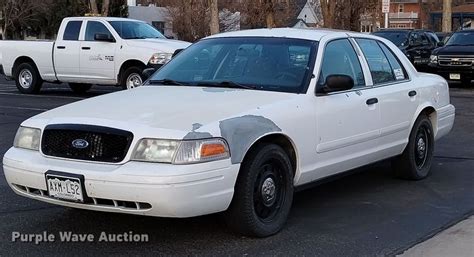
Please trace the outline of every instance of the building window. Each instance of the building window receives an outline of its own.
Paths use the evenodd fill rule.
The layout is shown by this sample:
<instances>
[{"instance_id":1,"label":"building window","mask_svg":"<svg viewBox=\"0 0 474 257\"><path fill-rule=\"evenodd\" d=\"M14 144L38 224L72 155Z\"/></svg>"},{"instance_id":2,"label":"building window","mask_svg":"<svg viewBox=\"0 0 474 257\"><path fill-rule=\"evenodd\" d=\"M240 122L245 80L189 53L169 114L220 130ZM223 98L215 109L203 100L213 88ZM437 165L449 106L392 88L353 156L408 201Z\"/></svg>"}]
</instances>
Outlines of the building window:
<instances>
[{"instance_id":1,"label":"building window","mask_svg":"<svg viewBox=\"0 0 474 257\"><path fill-rule=\"evenodd\" d=\"M165 24L165 22L156 21L152 21L152 26L154 27L163 34L164 34Z\"/></svg>"},{"instance_id":2,"label":"building window","mask_svg":"<svg viewBox=\"0 0 474 257\"><path fill-rule=\"evenodd\" d=\"M402 12L400 13L404 12L404 4L399 4L398 7L398 12Z\"/></svg>"}]
</instances>

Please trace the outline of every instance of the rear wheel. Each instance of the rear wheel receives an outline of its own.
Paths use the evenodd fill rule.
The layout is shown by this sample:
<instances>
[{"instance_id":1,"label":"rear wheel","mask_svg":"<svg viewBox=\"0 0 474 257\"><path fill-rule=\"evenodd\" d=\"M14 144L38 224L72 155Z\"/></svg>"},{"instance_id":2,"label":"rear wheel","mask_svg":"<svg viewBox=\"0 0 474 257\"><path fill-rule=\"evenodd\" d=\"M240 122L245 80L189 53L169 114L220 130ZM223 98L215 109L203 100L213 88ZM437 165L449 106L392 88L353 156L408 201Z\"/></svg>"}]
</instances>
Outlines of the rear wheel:
<instances>
[{"instance_id":1,"label":"rear wheel","mask_svg":"<svg viewBox=\"0 0 474 257\"><path fill-rule=\"evenodd\" d=\"M43 82L34 64L30 63L21 63L16 69L15 79L16 85L18 89L21 93L30 94L37 94L40 90Z\"/></svg>"},{"instance_id":2,"label":"rear wheel","mask_svg":"<svg viewBox=\"0 0 474 257\"><path fill-rule=\"evenodd\" d=\"M429 174L431 167L433 157L434 143L434 136L431 122L427 115L421 114L416 121L410 135L409 142L404 151L403 154L396 159L393 164L396 175L401 178L411 180L418 180L426 178Z\"/></svg>"},{"instance_id":3,"label":"rear wheel","mask_svg":"<svg viewBox=\"0 0 474 257\"><path fill-rule=\"evenodd\" d=\"M128 67L123 73L121 77L121 84L120 84L123 89L132 89L138 87L142 85L144 80L142 75L143 69L138 67Z\"/></svg>"},{"instance_id":4,"label":"rear wheel","mask_svg":"<svg viewBox=\"0 0 474 257\"><path fill-rule=\"evenodd\" d=\"M69 86L74 93L79 94L83 94L87 92L87 91L91 89L92 85L91 84L73 83L68 83Z\"/></svg>"},{"instance_id":5,"label":"rear wheel","mask_svg":"<svg viewBox=\"0 0 474 257\"><path fill-rule=\"evenodd\" d=\"M274 234L281 230L286 222L291 208L293 197L293 175L291 162L288 156L280 146L272 144L259 145L249 152L241 167L235 188L234 197L230 206L226 213L227 224L234 230L242 234L250 236L263 237L269 236Z\"/></svg>"}]
</instances>

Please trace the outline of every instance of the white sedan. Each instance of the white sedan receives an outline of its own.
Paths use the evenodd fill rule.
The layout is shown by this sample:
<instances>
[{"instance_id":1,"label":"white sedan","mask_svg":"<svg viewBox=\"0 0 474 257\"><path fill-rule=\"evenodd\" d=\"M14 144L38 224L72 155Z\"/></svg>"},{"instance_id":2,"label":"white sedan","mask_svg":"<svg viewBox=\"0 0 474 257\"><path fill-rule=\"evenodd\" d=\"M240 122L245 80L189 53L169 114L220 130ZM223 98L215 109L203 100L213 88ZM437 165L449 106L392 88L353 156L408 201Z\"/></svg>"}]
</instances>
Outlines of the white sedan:
<instances>
[{"instance_id":1,"label":"white sedan","mask_svg":"<svg viewBox=\"0 0 474 257\"><path fill-rule=\"evenodd\" d=\"M240 233L261 237L272 235L281 230L290 212L295 187L394 156L394 173L403 178L417 180L427 177L432 163L435 141L452 130L456 110L450 103L448 85L444 79L436 75L418 73L399 49L386 39L357 33L325 30L261 29L220 34L203 39L182 52L152 76L143 87L84 100L46 112L24 121L18 131L13 146L4 156L3 167L8 183L16 194L54 204L92 210L166 217L189 217L225 211L229 225Z\"/></svg>"}]
</instances>

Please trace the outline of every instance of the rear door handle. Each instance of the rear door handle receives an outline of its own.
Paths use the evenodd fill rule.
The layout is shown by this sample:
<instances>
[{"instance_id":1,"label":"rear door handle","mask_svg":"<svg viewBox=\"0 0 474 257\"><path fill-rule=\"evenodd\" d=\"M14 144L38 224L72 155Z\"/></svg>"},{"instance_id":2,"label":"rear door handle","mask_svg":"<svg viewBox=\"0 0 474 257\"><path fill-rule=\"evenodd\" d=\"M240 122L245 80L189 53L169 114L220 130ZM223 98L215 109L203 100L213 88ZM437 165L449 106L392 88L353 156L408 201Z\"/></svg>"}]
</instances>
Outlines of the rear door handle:
<instances>
[{"instance_id":1,"label":"rear door handle","mask_svg":"<svg viewBox=\"0 0 474 257\"><path fill-rule=\"evenodd\" d=\"M80 49L85 50L90 50L92 48L88 47L83 47Z\"/></svg>"},{"instance_id":2,"label":"rear door handle","mask_svg":"<svg viewBox=\"0 0 474 257\"><path fill-rule=\"evenodd\" d=\"M66 49L66 47L64 46L57 46L57 49Z\"/></svg>"},{"instance_id":3,"label":"rear door handle","mask_svg":"<svg viewBox=\"0 0 474 257\"><path fill-rule=\"evenodd\" d=\"M377 103L378 103L378 99L376 98L371 98L367 100L366 103L368 105L373 105Z\"/></svg>"},{"instance_id":4,"label":"rear door handle","mask_svg":"<svg viewBox=\"0 0 474 257\"><path fill-rule=\"evenodd\" d=\"M417 92L413 90L414 91L410 91L408 94L409 97L413 97L417 95Z\"/></svg>"}]
</instances>

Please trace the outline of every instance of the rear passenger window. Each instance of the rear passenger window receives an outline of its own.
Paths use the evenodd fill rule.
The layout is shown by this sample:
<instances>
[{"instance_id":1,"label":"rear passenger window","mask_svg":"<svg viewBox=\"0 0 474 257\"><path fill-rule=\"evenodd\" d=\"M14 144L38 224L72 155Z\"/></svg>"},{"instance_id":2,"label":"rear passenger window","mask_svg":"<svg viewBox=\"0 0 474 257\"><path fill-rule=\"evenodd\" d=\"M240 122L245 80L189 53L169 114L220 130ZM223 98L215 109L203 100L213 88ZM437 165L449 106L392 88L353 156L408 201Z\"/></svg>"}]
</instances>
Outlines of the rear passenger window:
<instances>
[{"instance_id":1,"label":"rear passenger window","mask_svg":"<svg viewBox=\"0 0 474 257\"><path fill-rule=\"evenodd\" d=\"M392 68L388 58L382 50L378 43L374 40L368 39L356 39L356 40L365 56L368 63L372 78L374 84L380 84L392 82L397 80L395 74L395 72ZM401 77L398 71L397 69L398 77Z\"/></svg>"},{"instance_id":2,"label":"rear passenger window","mask_svg":"<svg viewBox=\"0 0 474 257\"><path fill-rule=\"evenodd\" d=\"M407 75L406 71L403 67L399 60L388 47L384 44L380 42L378 42L380 47L381 47L388 60L394 74L395 80L403 80L407 79Z\"/></svg>"},{"instance_id":3,"label":"rear passenger window","mask_svg":"<svg viewBox=\"0 0 474 257\"><path fill-rule=\"evenodd\" d=\"M74 41L79 39L79 35L82 24L82 21L69 21L67 24L65 31L64 30L63 40L72 40Z\"/></svg>"},{"instance_id":4,"label":"rear passenger window","mask_svg":"<svg viewBox=\"0 0 474 257\"><path fill-rule=\"evenodd\" d=\"M319 85L324 85L328 76L333 75L346 75L351 77L354 81L354 87L361 87L366 86L363 72L357 55L351 43L346 39L342 39L329 42L325 49L319 82Z\"/></svg>"}]
</instances>

